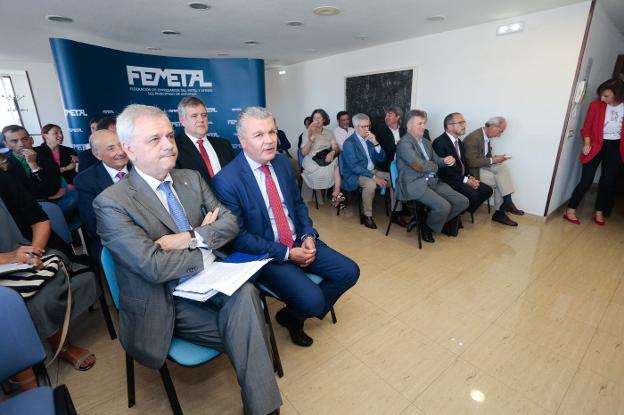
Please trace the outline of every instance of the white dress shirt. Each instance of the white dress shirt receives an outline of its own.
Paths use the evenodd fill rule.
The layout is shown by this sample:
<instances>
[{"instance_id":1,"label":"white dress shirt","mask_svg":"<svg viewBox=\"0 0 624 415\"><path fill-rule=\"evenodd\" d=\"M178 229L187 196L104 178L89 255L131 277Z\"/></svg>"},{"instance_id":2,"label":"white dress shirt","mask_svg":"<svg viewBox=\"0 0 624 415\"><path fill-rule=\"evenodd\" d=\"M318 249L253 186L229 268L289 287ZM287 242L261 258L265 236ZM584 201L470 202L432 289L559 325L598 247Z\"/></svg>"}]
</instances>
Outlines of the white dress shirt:
<instances>
[{"instance_id":1,"label":"white dress shirt","mask_svg":"<svg viewBox=\"0 0 624 415\"><path fill-rule=\"evenodd\" d=\"M200 138L203 140L203 145L206 150L214 174L216 175L222 168L220 164L219 159L216 152L207 138L207 136ZM200 152L198 143L196 142L200 139L199 137L195 137L185 132L186 135L190 138L198 152Z\"/></svg>"},{"instance_id":2,"label":"white dress shirt","mask_svg":"<svg viewBox=\"0 0 624 415\"><path fill-rule=\"evenodd\" d=\"M355 131L353 127L348 127L348 129L346 130L338 126L333 129L333 133L334 137L340 148L342 150L344 142L345 142L347 138L351 136Z\"/></svg>"},{"instance_id":3,"label":"white dress shirt","mask_svg":"<svg viewBox=\"0 0 624 415\"><path fill-rule=\"evenodd\" d=\"M367 170L372 171L374 170L374 164L372 160L368 151L367 140L363 138L358 134L356 132L356 136L358 139L363 148L367 158L368 163L367 164ZM380 154L381 148L379 145L374 147L376 152Z\"/></svg>"},{"instance_id":4,"label":"white dress shirt","mask_svg":"<svg viewBox=\"0 0 624 415\"><path fill-rule=\"evenodd\" d=\"M388 127L392 133L394 138L395 145L399 143L398 142L400 139L401 138L399 128L394 129L388 126Z\"/></svg>"},{"instance_id":5,"label":"white dress shirt","mask_svg":"<svg viewBox=\"0 0 624 415\"><path fill-rule=\"evenodd\" d=\"M128 172L127 165L125 166L120 170L115 169L102 162L103 165L105 169L111 178L114 184L122 180L116 175L120 172L124 172L127 176Z\"/></svg>"}]
</instances>

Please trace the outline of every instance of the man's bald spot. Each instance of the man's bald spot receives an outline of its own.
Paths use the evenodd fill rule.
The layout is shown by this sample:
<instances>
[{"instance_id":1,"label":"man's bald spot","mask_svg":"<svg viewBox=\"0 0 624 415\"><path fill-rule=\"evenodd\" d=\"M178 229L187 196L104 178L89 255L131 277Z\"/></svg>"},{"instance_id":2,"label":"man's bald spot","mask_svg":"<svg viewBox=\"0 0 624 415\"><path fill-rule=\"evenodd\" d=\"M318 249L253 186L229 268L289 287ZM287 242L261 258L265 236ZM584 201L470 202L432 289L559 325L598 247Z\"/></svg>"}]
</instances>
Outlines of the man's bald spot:
<instances>
[{"instance_id":1,"label":"man's bald spot","mask_svg":"<svg viewBox=\"0 0 624 415\"><path fill-rule=\"evenodd\" d=\"M103 130L98 130L91 134L89 140L92 152L95 154L100 151L99 145L106 139L112 139L110 138L116 139L118 142L119 140L116 133L110 130L105 129Z\"/></svg>"}]
</instances>

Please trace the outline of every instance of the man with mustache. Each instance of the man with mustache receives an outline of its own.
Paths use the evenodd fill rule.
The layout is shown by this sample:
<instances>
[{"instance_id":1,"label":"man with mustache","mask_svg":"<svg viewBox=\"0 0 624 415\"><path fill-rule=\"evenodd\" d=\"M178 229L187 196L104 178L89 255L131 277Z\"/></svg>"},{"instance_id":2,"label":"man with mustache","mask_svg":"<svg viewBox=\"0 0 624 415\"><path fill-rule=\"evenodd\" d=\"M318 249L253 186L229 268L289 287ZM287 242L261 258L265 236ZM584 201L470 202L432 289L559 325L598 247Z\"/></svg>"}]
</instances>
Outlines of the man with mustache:
<instances>
[{"instance_id":1,"label":"man with mustache","mask_svg":"<svg viewBox=\"0 0 624 415\"><path fill-rule=\"evenodd\" d=\"M117 133L123 149L134 166L127 178L104 190L93 202L97 220L97 230L103 245L111 251L116 267L120 298L120 340L127 353L140 363L154 369L163 367L173 335L198 344L218 349L227 354L235 370L242 394L246 414L262 415L279 412L281 400L268 347L267 329L256 288L247 282L230 296L217 294L206 302L194 301L171 295L180 279L209 267L214 259L213 250L218 249L235 238L239 230L235 216L215 198L207 184L195 170L174 169L178 152L171 123L164 112L156 107L135 104L127 106L117 119Z\"/></svg>"},{"instance_id":2,"label":"man with mustache","mask_svg":"<svg viewBox=\"0 0 624 415\"><path fill-rule=\"evenodd\" d=\"M76 189L78 190L79 200L78 204L80 216L86 228L86 235L89 252L93 258L99 260L102 247L97 232L96 216L92 206L95 198L104 190L124 178L128 172L128 158L122 148L116 133L109 130L97 130L90 136L89 140L92 153L99 162L80 172L74 179Z\"/></svg>"}]
</instances>

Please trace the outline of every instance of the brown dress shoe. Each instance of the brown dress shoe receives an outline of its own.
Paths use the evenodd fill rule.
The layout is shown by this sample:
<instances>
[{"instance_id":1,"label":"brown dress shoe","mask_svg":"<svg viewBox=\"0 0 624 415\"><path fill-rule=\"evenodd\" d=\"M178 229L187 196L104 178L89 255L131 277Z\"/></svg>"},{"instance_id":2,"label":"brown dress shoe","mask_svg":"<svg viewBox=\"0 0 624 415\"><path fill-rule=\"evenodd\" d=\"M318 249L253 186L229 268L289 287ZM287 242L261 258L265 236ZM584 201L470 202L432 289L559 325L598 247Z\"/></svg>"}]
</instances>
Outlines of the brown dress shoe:
<instances>
[{"instance_id":1,"label":"brown dress shoe","mask_svg":"<svg viewBox=\"0 0 624 415\"><path fill-rule=\"evenodd\" d=\"M377 226L372 217L373 216L366 216L362 215L360 220L361 224L362 224L368 228L373 229L377 229Z\"/></svg>"},{"instance_id":2,"label":"brown dress shoe","mask_svg":"<svg viewBox=\"0 0 624 415\"><path fill-rule=\"evenodd\" d=\"M503 211L499 210L493 214L492 219L494 221L500 223L504 225L515 227L518 226L518 223L510 219Z\"/></svg>"},{"instance_id":3,"label":"brown dress shoe","mask_svg":"<svg viewBox=\"0 0 624 415\"><path fill-rule=\"evenodd\" d=\"M510 213L516 215L523 215L526 213L525 212L517 208L514 203L510 203L512 204L502 204L499 209L502 211Z\"/></svg>"}]
</instances>

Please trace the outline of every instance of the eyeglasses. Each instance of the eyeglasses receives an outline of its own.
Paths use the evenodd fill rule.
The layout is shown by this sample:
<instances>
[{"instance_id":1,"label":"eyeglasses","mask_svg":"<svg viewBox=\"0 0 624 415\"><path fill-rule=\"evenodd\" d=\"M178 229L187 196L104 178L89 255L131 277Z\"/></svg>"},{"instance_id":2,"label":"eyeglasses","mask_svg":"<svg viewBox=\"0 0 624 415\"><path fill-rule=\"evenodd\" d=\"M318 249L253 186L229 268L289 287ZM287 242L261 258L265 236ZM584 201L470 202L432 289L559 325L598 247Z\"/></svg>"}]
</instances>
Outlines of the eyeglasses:
<instances>
[{"instance_id":1,"label":"eyeglasses","mask_svg":"<svg viewBox=\"0 0 624 415\"><path fill-rule=\"evenodd\" d=\"M466 123L466 121L460 121L458 122L452 122L447 124L452 125L456 125L454 124L465 125Z\"/></svg>"},{"instance_id":2,"label":"eyeglasses","mask_svg":"<svg viewBox=\"0 0 624 415\"><path fill-rule=\"evenodd\" d=\"M369 124L367 125L360 125L357 127L365 129L370 129L371 127L371 125Z\"/></svg>"}]
</instances>

